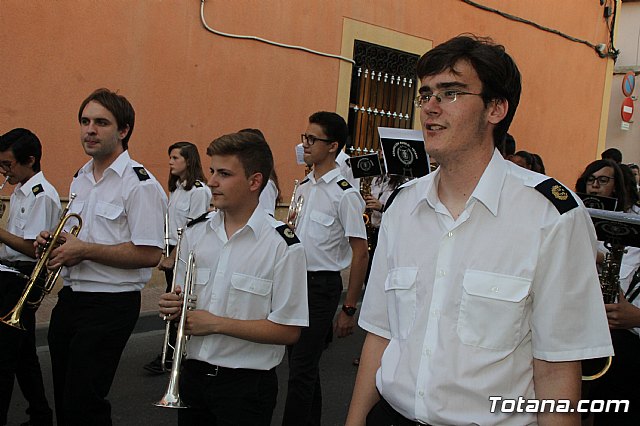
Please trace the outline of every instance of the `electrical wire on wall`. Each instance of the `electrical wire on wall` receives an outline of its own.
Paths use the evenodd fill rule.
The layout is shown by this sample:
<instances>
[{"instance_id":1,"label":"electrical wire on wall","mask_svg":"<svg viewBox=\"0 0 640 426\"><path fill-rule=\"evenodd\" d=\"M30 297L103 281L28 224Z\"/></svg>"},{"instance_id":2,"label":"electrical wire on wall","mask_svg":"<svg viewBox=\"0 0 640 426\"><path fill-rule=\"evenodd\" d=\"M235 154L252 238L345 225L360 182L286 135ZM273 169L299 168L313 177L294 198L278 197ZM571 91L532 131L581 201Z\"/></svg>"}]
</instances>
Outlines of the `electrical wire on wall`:
<instances>
[{"instance_id":1,"label":"electrical wire on wall","mask_svg":"<svg viewBox=\"0 0 640 426\"><path fill-rule=\"evenodd\" d=\"M552 33L576 43L580 43L586 45L594 50L601 58L611 58L616 59L619 53L619 51L613 47L614 24L610 24L608 19L610 16L612 22L615 22L615 18L617 11L617 1L613 0L615 5L612 15L605 18L609 32L610 41L610 45L602 44L595 44L585 40L574 37L551 28L546 27L532 21L509 14L487 6L482 5L471 0L460 0L463 2L477 8L497 14L507 19L526 24L541 30ZM605 2L601 1L601 5Z\"/></svg>"},{"instance_id":2,"label":"electrical wire on wall","mask_svg":"<svg viewBox=\"0 0 640 426\"><path fill-rule=\"evenodd\" d=\"M355 61L350 58L338 55L316 51L302 46L291 45L272 41L259 37L255 36L231 34L216 30L210 27L205 20L204 9L205 0L201 0L201 6L200 11L201 21L205 29L217 35L231 38L253 40L284 48L304 51L313 54L345 61L355 65Z\"/></svg>"}]
</instances>

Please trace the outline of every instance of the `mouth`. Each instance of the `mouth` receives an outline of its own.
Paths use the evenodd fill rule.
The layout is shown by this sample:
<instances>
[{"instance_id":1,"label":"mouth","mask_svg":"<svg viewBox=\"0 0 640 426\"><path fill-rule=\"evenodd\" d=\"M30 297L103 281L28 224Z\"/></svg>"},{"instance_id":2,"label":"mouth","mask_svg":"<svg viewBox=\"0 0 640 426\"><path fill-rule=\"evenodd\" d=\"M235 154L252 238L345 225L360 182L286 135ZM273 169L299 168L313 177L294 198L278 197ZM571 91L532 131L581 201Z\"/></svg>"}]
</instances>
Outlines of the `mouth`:
<instances>
[{"instance_id":1,"label":"mouth","mask_svg":"<svg viewBox=\"0 0 640 426\"><path fill-rule=\"evenodd\" d=\"M424 128L428 131L437 132L435 131L440 131L446 129L446 127L438 124L432 123L425 123Z\"/></svg>"}]
</instances>

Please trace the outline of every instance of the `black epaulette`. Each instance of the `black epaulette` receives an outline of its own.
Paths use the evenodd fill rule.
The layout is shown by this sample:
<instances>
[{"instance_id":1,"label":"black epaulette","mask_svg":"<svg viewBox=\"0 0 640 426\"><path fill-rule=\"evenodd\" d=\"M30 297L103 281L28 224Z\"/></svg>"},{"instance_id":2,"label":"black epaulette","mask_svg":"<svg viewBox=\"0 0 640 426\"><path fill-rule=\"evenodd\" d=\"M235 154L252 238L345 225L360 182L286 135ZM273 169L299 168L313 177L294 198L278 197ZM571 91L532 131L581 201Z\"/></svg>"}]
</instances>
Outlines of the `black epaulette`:
<instances>
[{"instance_id":1,"label":"black epaulette","mask_svg":"<svg viewBox=\"0 0 640 426\"><path fill-rule=\"evenodd\" d=\"M202 222L206 220L209 213L210 212L205 212L205 213L198 217L192 220L187 223L187 227L190 227L198 223Z\"/></svg>"},{"instance_id":2,"label":"black epaulette","mask_svg":"<svg viewBox=\"0 0 640 426\"><path fill-rule=\"evenodd\" d=\"M561 215L573 209L578 206L578 203L570 193L563 185L553 178L550 178L535 186L536 191L537 190L548 199L549 199L559 212Z\"/></svg>"},{"instance_id":3,"label":"black epaulette","mask_svg":"<svg viewBox=\"0 0 640 426\"><path fill-rule=\"evenodd\" d=\"M42 184L38 184L32 187L32 193L36 196L41 193L44 192L44 188L43 188Z\"/></svg>"},{"instance_id":4,"label":"black epaulette","mask_svg":"<svg viewBox=\"0 0 640 426\"><path fill-rule=\"evenodd\" d=\"M387 210L390 206L395 198L398 194L402 188L402 186L396 188L389 197L383 209L383 213L387 211Z\"/></svg>"},{"instance_id":5,"label":"black epaulette","mask_svg":"<svg viewBox=\"0 0 640 426\"><path fill-rule=\"evenodd\" d=\"M289 246L300 243L300 241L293 231L286 225L284 224L275 228Z\"/></svg>"},{"instance_id":6,"label":"black epaulette","mask_svg":"<svg viewBox=\"0 0 640 426\"><path fill-rule=\"evenodd\" d=\"M194 182L194 186L199 188L202 187L203 187L203 186L202 182L201 182L197 180Z\"/></svg>"},{"instance_id":7,"label":"black epaulette","mask_svg":"<svg viewBox=\"0 0 640 426\"><path fill-rule=\"evenodd\" d=\"M309 182L310 179L307 177L306 177L298 184L300 185L304 184L308 182Z\"/></svg>"},{"instance_id":8,"label":"black epaulette","mask_svg":"<svg viewBox=\"0 0 640 426\"><path fill-rule=\"evenodd\" d=\"M134 170L140 181L144 181L150 179L150 177L148 173L144 168L145 167L133 167Z\"/></svg>"},{"instance_id":9,"label":"black epaulette","mask_svg":"<svg viewBox=\"0 0 640 426\"><path fill-rule=\"evenodd\" d=\"M77 178L81 169L78 169L73 176L73 178Z\"/></svg>"},{"instance_id":10,"label":"black epaulette","mask_svg":"<svg viewBox=\"0 0 640 426\"><path fill-rule=\"evenodd\" d=\"M345 179L343 179L337 182L337 183L340 188L344 190L346 190L352 188L352 185Z\"/></svg>"}]
</instances>

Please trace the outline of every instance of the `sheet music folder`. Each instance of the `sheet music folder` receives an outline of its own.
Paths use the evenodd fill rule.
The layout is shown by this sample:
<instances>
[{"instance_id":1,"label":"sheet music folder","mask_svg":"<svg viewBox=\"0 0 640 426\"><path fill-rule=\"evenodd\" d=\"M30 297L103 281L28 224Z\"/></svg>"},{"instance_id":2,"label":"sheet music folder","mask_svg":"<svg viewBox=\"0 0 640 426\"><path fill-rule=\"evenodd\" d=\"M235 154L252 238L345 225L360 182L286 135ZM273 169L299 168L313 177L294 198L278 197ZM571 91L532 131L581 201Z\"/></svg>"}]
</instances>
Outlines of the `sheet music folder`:
<instances>
[{"instance_id":1,"label":"sheet music folder","mask_svg":"<svg viewBox=\"0 0 640 426\"><path fill-rule=\"evenodd\" d=\"M598 240L613 244L620 244L625 246L640 247L640 215L633 213L616 212L597 209L587 208L596 229Z\"/></svg>"},{"instance_id":2,"label":"sheet music folder","mask_svg":"<svg viewBox=\"0 0 640 426\"><path fill-rule=\"evenodd\" d=\"M576 193L582 200L586 208L590 208L614 211L617 205L617 199L615 198L583 193Z\"/></svg>"}]
</instances>

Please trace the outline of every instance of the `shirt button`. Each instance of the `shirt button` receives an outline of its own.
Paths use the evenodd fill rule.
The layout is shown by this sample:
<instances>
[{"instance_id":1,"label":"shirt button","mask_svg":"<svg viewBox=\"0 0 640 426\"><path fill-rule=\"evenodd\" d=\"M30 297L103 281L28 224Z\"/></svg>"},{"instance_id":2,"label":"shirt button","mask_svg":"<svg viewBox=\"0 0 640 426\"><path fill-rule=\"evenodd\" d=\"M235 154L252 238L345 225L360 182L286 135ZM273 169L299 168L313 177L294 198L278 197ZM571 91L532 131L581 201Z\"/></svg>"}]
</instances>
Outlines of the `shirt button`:
<instances>
[{"instance_id":1,"label":"shirt button","mask_svg":"<svg viewBox=\"0 0 640 426\"><path fill-rule=\"evenodd\" d=\"M445 271L442 269L441 268L438 272L438 276L440 277L444 277L445 275Z\"/></svg>"},{"instance_id":2,"label":"shirt button","mask_svg":"<svg viewBox=\"0 0 640 426\"><path fill-rule=\"evenodd\" d=\"M453 236L453 232L448 232L447 236L450 238Z\"/></svg>"},{"instance_id":3,"label":"shirt button","mask_svg":"<svg viewBox=\"0 0 640 426\"><path fill-rule=\"evenodd\" d=\"M437 318L439 318L440 314L440 311L437 309L436 308L433 312L433 316Z\"/></svg>"},{"instance_id":4,"label":"shirt button","mask_svg":"<svg viewBox=\"0 0 640 426\"><path fill-rule=\"evenodd\" d=\"M500 292L499 291L499 288L497 286L493 286L491 289L491 292L496 293Z\"/></svg>"},{"instance_id":5,"label":"shirt button","mask_svg":"<svg viewBox=\"0 0 640 426\"><path fill-rule=\"evenodd\" d=\"M421 390L418 392L419 396L422 396L420 397L424 396L424 391Z\"/></svg>"},{"instance_id":6,"label":"shirt button","mask_svg":"<svg viewBox=\"0 0 640 426\"><path fill-rule=\"evenodd\" d=\"M424 349L424 355L427 356L431 356L431 350L429 348L425 348L427 349Z\"/></svg>"}]
</instances>

